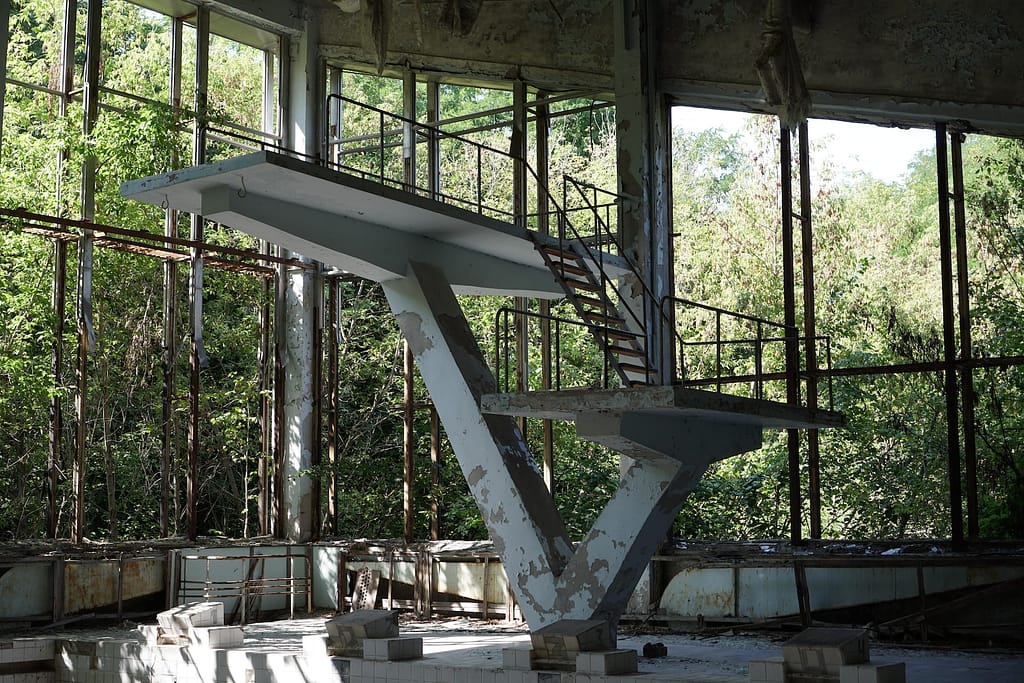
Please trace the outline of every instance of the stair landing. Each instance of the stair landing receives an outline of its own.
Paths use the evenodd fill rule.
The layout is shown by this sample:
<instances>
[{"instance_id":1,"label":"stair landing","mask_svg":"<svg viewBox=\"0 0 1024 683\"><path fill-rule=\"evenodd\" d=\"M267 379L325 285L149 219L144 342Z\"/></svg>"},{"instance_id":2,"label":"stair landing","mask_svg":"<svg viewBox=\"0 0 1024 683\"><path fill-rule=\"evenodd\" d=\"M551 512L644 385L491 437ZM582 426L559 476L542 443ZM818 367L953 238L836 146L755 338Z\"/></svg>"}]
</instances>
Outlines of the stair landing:
<instances>
[{"instance_id":1,"label":"stair landing","mask_svg":"<svg viewBox=\"0 0 1024 683\"><path fill-rule=\"evenodd\" d=\"M813 410L805 407L677 386L635 386L628 389L599 389L585 388L482 395L480 402L480 412L533 418L576 421L582 416L604 415L613 416L636 412L701 418L732 424L749 424L771 429L817 429L845 426L845 419L841 413L821 409Z\"/></svg>"},{"instance_id":2,"label":"stair landing","mask_svg":"<svg viewBox=\"0 0 1024 683\"><path fill-rule=\"evenodd\" d=\"M457 293L510 295L548 299L560 298L565 295L524 228L464 208L442 203L407 191L274 152L262 151L128 182L121 186L121 195L151 204L198 214L358 276L380 282L404 277L410 258L440 267Z\"/></svg>"}]
</instances>

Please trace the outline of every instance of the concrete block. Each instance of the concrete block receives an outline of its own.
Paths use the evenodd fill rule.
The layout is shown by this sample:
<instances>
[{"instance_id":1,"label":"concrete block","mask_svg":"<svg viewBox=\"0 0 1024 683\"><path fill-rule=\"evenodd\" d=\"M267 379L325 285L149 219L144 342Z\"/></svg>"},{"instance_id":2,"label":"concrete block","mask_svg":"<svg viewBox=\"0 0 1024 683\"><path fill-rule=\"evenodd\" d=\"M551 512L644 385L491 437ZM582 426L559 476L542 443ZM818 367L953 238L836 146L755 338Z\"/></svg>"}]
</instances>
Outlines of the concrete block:
<instances>
[{"instance_id":1,"label":"concrete block","mask_svg":"<svg viewBox=\"0 0 1024 683\"><path fill-rule=\"evenodd\" d=\"M306 635L302 637L303 655L310 659L328 657L328 636L324 635Z\"/></svg>"},{"instance_id":2,"label":"concrete block","mask_svg":"<svg viewBox=\"0 0 1024 683\"><path fill-rule=\"evenodd\" d=\"M378 661L400 661L421 658L423 651L423 639L419 637L410 637L406 638L376 638L363 640L363 659Z\"/></svg>"},{"instance_id":3,"label":"concrete block","mask_svg":"<svg viewBox=\"0 0 1024 683\"><path fill-rule=\"evenodd\" d=\"M638 669L638 660L636 651L632 649L617 649L608 651L582 652L576 656L576 673L608 675L619 675L636 673Z\"/></svg>"},{"instance_id":4,"label":"concrete block","mask_svg":"<svg viewBox=\"0 0 1024 683\"><path fill-rule=\"evenodd\" d=\"M530 634L533 651L531 662L531 669L550 669L562 671L575 671L577 655L582 652L603 651L615 649L615 637L614 630L608 622L603 620L584 620L569 619L557 621Z\"/></svg>"},{"instance_id":5,"label":"concrete block","mask_svg":"<svg viewBox=\"0 0 1024 683\"><path fill-rule=\"evenodd\" d=\"M162 633L166 635L187 635L190 628L197 627L220 626L224 625L224 606L223 602L209 601L203 602L189 603L158 613L157 618Z\"/></svg>"},{"instance_id":6,"label":"concrete block","mask_svg":"<svg viewBox=\"0 0 1024 683\"><path fill-rule=\"evenodd\" d=\"M244 634L241 627L233 626L201 626L190 629L189 637L192 643L199 646L214 649L220 649L232 647L238 647L243 644Z\"/></svg>"},{"instance_id":7,"label":"concrete block","mask_svg":"<svg viewBox=\"0 0 1024 683\"><path fill-rule=\"evenodd\" d=\"M840 668L840 683L906 683L906 667L904 662L899 663L877 664L866 663L866 664L845 665Z\"/></svg>"},{"instance_id":8,"label":"concrete block","mask_svg":"<svg viewBox=\"0 0 1024 683\"><path fill-rule=\"evenodd\" d=\"M531 649L522 647L511 647L502 649L502 668L508 670L529 670L531 665Z\"/></svg>"},{"instance_id":9,"label":"concrete block","mask_svg":"<svg viewBox=\"0 0 1024 683\"><path fill-rule=\"evenodd\" d=\"M399 633L397 612L381 610L360 610L334 617L325 623L328 634L328 650L331 655L338 656L363 657L363 640L378 638L397 638Z\"/></svg>"},{"instance_id":10,"label":"concrete block","mask_svg":"<svg viewBox=\"0 0 1024 683\"><path fill-rule=\"evenodd\" d=\"M782 645L782 650L787 672L795 674L824 675L838 677L840 667L845 665L867 663L869 659L866 629L808 628Z\"/></svg>"},{"instance_id":11,"label":"concrete block","mask_svg":"<svg viewBox=\"0 0 1024 683\"><path fill-rule=\"evenodd\" d=\"M771 658L771 659L751 661L749 665L749 674L751 683L785 683L786 679L785 674L785 667L783 658Z\"/></svg>"}]
</instances>

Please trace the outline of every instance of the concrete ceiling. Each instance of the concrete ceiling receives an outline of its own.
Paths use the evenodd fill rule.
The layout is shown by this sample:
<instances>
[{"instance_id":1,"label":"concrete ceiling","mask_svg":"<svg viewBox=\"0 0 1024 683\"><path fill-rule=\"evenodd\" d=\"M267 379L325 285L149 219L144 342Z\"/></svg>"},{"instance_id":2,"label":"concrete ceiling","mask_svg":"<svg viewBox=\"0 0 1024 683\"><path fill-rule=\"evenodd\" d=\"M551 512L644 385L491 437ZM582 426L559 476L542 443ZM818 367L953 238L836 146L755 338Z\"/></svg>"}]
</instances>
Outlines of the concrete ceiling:
<instances>
[{"instance_id":1,"label":"concrete ceiling","mask_svg":"<svg viewBox=\"0 0 1024 683\"><path fill-rule=\"evenodd\" d=\"M794 38L816 117L874 121L894 125L928 126L937 121L964 121L968 127L997 134L1024 136L1024 4L1018 0L989 0L978 4L954 0L791 0L802 18ZM584 90L605 94L613 91L613 0L315 0L279 2L268 0L199 0L236 19L252 18L262 28L277 24L282 32L294 34L300 16L313 17L319 26L322 53L333 62L392 73L408 67L438 79L504 81L521 78L534 87L551 91ZM654 12L657 89L678 104L767 112L754 64L761 48L768 0L649 0ZM143 5L188 5L180 0L143 0Z\"/></svg>"}]
</instances>

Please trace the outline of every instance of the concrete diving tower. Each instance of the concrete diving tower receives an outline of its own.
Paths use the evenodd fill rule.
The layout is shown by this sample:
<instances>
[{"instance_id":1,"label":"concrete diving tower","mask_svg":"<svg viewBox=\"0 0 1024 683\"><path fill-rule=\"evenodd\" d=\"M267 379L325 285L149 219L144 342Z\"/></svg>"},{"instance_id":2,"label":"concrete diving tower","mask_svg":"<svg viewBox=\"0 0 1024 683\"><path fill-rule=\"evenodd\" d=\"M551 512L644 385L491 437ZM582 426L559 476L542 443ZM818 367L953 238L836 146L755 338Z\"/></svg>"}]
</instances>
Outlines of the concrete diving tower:
<instances>
[{"instance_id":1,"label":"concrete diving tower","mask_svg":"<svg viewBox=\"0 0 1024 683\"><path fill-rule=\"evenodd\" d=\"M483 293L555 298L567 293L529 231L391 188L274 153L259 153L131 182L121 187L124 196L200 214L326 263L381 283L398 323L409 344L529 626L533 631L563 620L599 620L607 624L609 641L614 643L614 628L644 570L671 528L682 503L712 462L760 448L763 428L815 428L841 425L841 417L833 413L670 386L646 386L600 391L583 390L502 395L454 294ZM613 496L582 542L571 539L513 416L522 415L574 420L580 436L619 451L630 458Z\"/></svg>"}]
</instances>

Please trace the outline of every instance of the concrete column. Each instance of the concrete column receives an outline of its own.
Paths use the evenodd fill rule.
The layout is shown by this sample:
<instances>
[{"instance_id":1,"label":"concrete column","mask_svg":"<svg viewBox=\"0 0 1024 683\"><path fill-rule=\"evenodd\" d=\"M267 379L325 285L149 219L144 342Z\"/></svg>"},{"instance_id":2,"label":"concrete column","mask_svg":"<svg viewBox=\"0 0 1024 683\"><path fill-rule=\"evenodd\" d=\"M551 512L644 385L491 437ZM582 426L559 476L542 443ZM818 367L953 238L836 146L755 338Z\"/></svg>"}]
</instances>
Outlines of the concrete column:
<instances>
[{"instance_id":1,"label":"concrete column","mask_svg":"<svg viewBox=\"0 0 1024 683\"><path fill-rule=\"evenodd\" d=\"M278 302L284 309L278 319L282 324L277 333L283 367L279 423L281 430L280 467L281 502L277 534L293 542L309 542L316 533L319 505L310 471L317 459L319 434L316 429L315 404L319 390L314 365L320 361L316 354L321 293L320 278L315 269L289 268L284 271L283 298ZM289 43L289 58L287 62L287 92L282 93L287 105L283 129L288 131L289 146L296 151L311 157L320 156L319 115L322 92L318 25L314 15L305 18L305 29L297 41ZM304 257L297 257L304 262L313 263Z\"/></svg>"},{"instance_id":2,"label":"concrete column","mask_svg":"<svg viewBox=\"0 0 1024 683\"><path fill-rule=\"evenodd\" d=\"M656 368L660 383L669 384L674 373L670 327L660 314L658 305L662 297L673 294L673 268L670 177L669 108L666 100L657 93L654 68L656 4L650 0L625 0L613 4L615 13L615 35L614 74L618 160L619 192L629 198L620 212L620 240L626 253L639 267L652 295L646 298L649 366Z\"/></svg>"},{"instance_id":3,"label":"concrete column","mask_svg":"<svg viewBox=\"0 0 1024 683\"><path fill-rule=\"evenodd\" d=\"M618 488L582 543L573 547L550 494L516 424L511 416L480 413L480 397L496 390L495 382L448 282L436 267L411 262L407 277L381 283L409 345L503 564L519 606L532 630L563 619L603 619L612 627L621 615L636 584L672 524L683 501L712 461L760 447L762 431L755 425L638 411L627 412L617 417L595 412L576 421L580 435L613 448L633 458Z\"/></svg>"}]
</instances>

